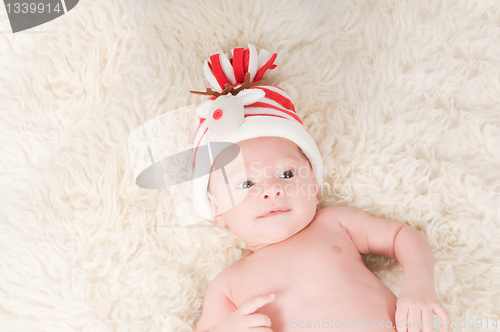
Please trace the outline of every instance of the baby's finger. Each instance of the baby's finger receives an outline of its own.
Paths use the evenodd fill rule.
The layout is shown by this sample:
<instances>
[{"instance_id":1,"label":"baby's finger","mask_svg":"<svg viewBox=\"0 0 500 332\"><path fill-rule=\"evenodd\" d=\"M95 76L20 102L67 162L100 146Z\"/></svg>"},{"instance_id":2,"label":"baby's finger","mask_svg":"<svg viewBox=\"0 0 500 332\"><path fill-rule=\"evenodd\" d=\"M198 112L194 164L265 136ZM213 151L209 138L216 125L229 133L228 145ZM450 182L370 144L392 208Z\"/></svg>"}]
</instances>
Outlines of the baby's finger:
<instances>
[{"instance_id":1,"label":"baby's finger","mask_svg":"<svg viewBox=\"0 0 500 332\"><path fill-rule=\"evenodd\" d=\"M443 332L447 332L449 331L450 317L446 309L440 304L433 307L433 309L434 313L440 318L442 325L442 330Z\"/></svg>"},{"instance_id":2,"label":"baby's finger","mask_svg":"<svg viewBox=\"0 0 500 332\"><path fill-rule=\"evenodd\" d=\"M263 306L271 302L275 299L275 295L274 294L270 294L270 295L257 296L257 297L252 298L241 306L238 310L244 315L248 315L253 313L258 309Z\"/></svg>"},{"instance_id":3,"label":"baby's finger","mask_svg":"<svg viewBox=\"0 0 500 332\"><path fill-rule=\"evenodd\" d=\"M421 309L409 308L408 317L408 332L420 332L421 320Z\"/></svg>"},{"instance_id":4,"label":"baby's finger","mask_svg":"<svg viewBox=\"0 0 500 332\"><path fill-rule=\"evenodd\" d=\"M248 326L252 328L257 327L271 327L271 320L267 315L261 314L253 314L248 316L244 318L247 319L248 325Z\"/></svg>"},{"instance_id":5,"label":"baby's finger","mask_svg":"<svg viewBox=\"0 0 500 332\"><path fill-rule=\"evenodd\" d=\"M267 327L258 327L256 328L252 328L251 331L254 332L273 332L272 329L271 329Z\"/></svg>"},{"instance_id":6,"label":"baby's finger","mask_svg":"<svg viewBox=\"0 0 500 332\"><path fill-rule=\"evenodd\" d=\"M408 314L408 309L406 306L402 306L396 309L395 321L397 330L397 332L407 332L406 325Z\"/></svg>"},{"instance_id":7,"label":"baby's finger","mask_svg":"<svg viewBox=\"0 0 500 332\"><path fill-rule=\"evenodd\" d=\"M433 312L431 308L430 308L427 307L422 310L422 314L423 332L432 332L434 331L432 322L433 318Z\"/></svg>"}]
</instances>

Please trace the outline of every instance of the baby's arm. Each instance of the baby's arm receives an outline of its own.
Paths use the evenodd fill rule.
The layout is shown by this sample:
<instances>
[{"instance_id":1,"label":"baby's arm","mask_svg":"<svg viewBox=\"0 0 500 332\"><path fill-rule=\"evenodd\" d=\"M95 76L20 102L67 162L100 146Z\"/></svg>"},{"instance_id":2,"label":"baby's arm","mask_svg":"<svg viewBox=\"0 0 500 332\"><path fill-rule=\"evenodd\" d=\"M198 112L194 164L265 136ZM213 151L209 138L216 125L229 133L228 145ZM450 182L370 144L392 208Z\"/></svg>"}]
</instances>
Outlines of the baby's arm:
<instances>
[{"instance_id":1,"label":"baby's arm","mask_svg":"<svg viewBox=\"0 0 500 332\"><path fill-rule=\"evenodd\" d=\"M224 272L216 277L210 284L205 294L203 304L203 311L193 331L194 332L202 332L209 331L219 324L226 317L237 309L233 303L229 299L230 290L229 289L229 283L224 275Z\"/></svg>"},{"instance_id":2,"label":"baby's arm","mask_svg":"<svg viewBox=\"0 0 500 332\"><path fill-rule=\"evenodd\" d=\"M228 281L224 275L218 275L209 286L205 295L203 303L203 311L201 316L194 328L193 332L241 332L245 331L270 332L271 321L268 316L261 314L253 314L257 309L274 300L274 295L258 296L243 304L239 309L233 304L229 298L230 290Z\"/></svg>"},{"instance_id":3,"label":"baby's arm","mask_svg":"<svg viewBox=\"0 0 500 332\"><path fill-rule=\"evenodd\" d=\"M376 254L385 256L398 261L403 269L403 285L398 298L396 314L396 323L410 321L423 321L423 332L434 331L429 324L433 319L434 312L442 321L444 331L448 331L449 315L439 300L435 291L434 280L434 261L432 251L424 236L411 226L396 221L373 217L359 210L341 207L330 207L332 214L336 216L339 222L347 231L358 250L362 254ZM419 329L408 328L409 332L419 331ZM406 328L398 328L399 332L406 331Z\"/></svg>"}]
</instances>

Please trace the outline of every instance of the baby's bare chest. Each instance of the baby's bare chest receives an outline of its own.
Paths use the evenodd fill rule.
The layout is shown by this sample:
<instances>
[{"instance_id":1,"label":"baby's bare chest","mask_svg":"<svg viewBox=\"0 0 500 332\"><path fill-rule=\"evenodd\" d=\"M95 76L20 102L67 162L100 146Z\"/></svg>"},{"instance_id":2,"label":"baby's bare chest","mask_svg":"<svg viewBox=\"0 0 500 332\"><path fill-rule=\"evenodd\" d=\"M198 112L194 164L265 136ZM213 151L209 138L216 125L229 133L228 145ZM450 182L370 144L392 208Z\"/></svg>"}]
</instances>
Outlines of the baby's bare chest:
<instances>
[{"instance_id":1,"label":"baby's bare chest","mask_svg":"<svg viewBox=\"0 0 500 332\"><path fill-rule=\"evenodd\" d=\"M295 236L271 247L260 250L244 258L240 262L231 279L231 288L236 306L245 302L248 297L274 292L277 296L294 296L303 293L312 294L326 287L333 287L344 281L352 278L354 274L366 268L359 253L350 239L343 234L326 230L320 231L319 227L314 230L311 225Z\"/></svg>"},{"instance_id":2,"label":"baby's bare chest","mask_svg":"<svg viewBox=\"0 0 500 332\"><path fill-rule=\"evenodd\" d=\"M347 233L343 234L340 229L326 229L312 225L290 239L261 251L257 251L241 261L239 267L235 270L231 279L231 289L233 303L238 307L255 296L273 293L277 296L273 302L256 311L270 316L276 331L286 331L294 319L298 321L306 319L322 319L328 317L351 315L353 316L375 310L359 304L377 304L369 298L377 298L378 302L388 302L395 301L395 295L366 268L360 255ZM388 318L386 307L383 311L384 318Z\"/></svg>"}]
</instances>

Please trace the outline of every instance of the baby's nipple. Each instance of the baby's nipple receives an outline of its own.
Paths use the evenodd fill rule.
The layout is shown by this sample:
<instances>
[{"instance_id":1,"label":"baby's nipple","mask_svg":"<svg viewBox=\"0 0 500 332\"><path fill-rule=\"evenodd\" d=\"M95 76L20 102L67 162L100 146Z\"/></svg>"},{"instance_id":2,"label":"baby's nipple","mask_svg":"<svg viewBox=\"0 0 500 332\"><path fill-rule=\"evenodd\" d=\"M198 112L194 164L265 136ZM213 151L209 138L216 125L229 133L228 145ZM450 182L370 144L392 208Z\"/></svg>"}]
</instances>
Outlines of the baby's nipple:
<instances>
[{"instance_id":1,"label":"baby's nipple","mask_svg":"<svg viewBox=\"0 0 500 332\"><path fill-rule=\"evenodd\" d=\"M341 253L341 249L339 247L335 246L331 249L333 249L333 251L337 253Z\"/></svg>"}]
</instances>

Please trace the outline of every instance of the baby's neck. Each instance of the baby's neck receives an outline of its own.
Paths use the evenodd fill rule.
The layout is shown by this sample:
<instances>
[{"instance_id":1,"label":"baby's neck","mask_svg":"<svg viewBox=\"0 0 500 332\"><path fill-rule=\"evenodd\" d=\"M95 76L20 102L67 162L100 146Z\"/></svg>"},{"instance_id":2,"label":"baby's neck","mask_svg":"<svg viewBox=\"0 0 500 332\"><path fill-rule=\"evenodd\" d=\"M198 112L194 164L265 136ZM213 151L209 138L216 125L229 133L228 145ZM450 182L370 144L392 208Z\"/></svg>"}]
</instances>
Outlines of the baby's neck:
<instances>
[{"instance_id":1,"label":"baby's neck","mask_svg":"<svg viewBox=\"0 0 500 332\"><path fill-rule=\"evenodd\" d=\"M250 254L251 254L261 249L265 248L274 244L275 243L269 243L271 244L266 244L251 246L247 244L247 249L248 249L247 253L250 252Z\"/></svg>"},{"instance_id":2,"label":"baby's neck","mask_svg":"<svg viewBox=\"0 0 500 332\"><path fill-rule=\"evenodd\" d=\"M250 252L250 254L251 254L261 249L269 246L273 244L265 244L263 245L251 246L247 245L248 250L247 253Z\"/></svg>"}]
</instances>

